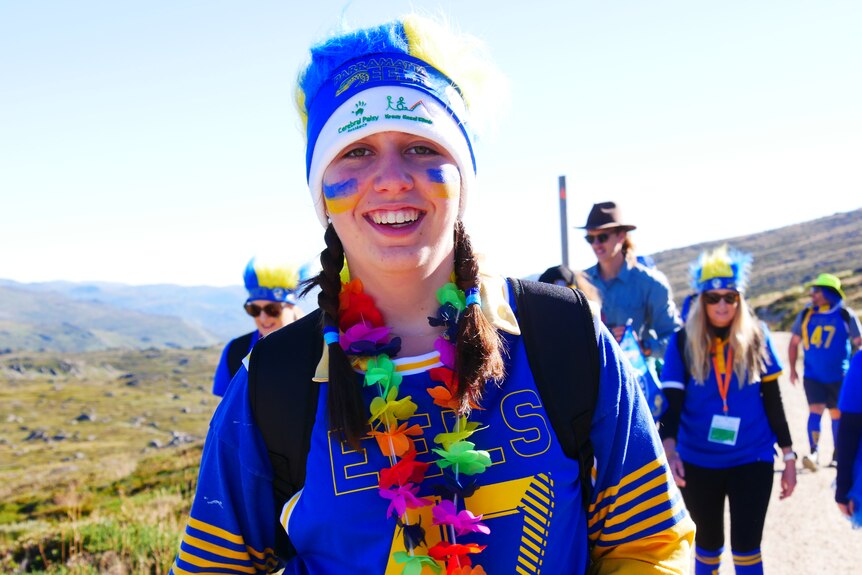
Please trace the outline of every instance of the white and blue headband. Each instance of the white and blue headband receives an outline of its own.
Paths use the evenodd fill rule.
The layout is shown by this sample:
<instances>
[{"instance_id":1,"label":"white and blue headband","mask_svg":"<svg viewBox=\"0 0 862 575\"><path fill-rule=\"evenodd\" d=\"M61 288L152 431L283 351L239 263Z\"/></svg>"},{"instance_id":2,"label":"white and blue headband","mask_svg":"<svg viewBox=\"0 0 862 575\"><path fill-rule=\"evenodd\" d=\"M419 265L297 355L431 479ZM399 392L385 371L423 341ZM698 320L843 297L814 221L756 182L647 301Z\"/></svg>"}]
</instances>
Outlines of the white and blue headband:
<instances>
[{"instance_id":1,"label":"white and blue headband","mask_svg":"<svg viewBox=\"0 0 862 575\"><path fill-rule=\"evenodd\" d=\"M324 171L341 150L353 142L373 134L388 131L404 132L428 139L444 147L453 156L461 175L461 213L464 208L467 190L475 184L476 167L471 135L468 128L466 105L456 85L447 76L424 61L402 53L381 53L367 55L349 61L337 68L324 83L308 106L307 146L306 159L309 189L320 221L324 227L328 225L322 186Z\"/></svg>"}]
</instances>

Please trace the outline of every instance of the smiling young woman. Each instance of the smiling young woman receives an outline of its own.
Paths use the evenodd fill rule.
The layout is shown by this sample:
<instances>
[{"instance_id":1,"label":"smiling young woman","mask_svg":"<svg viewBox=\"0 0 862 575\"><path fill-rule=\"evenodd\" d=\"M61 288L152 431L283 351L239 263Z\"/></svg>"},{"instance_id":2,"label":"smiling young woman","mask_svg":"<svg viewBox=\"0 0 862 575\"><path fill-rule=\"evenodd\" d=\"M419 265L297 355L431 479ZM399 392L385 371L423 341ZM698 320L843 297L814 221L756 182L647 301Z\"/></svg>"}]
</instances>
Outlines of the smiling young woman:
<instances>
[{"instance_id":1,"label":"smiling young woman","mask_svg":"<svg viewBox=\"0 0 862 575\"><path fill-rule=\"evenodd\" d=\"M299 79L298 106L307 119L309 189L327 244L320 257L322 271L309 285L320 287L318 322L300 321L260 342L212 421L201 465L200 480L175 570L179 574L217 570L256 573L282 565L286 574L514 574L519 568L568 575L603 573L686 573L694 530L670 477L651 415L609 332L586 310L580 317L590 333L577 341L598 358L591 382L567 372L544 374L573 389L594 384L598 394L587 432L594 450L592 473L562 446L571 430L555 433L553 397L542 397L518 322L523 316L507 279L482 273L461 217L475 186L474 119L502 94L480 89L494 73L478 42L430 20L412 15L401 20L336 36L311 49L311 61ZM261 390L289 386L296 396L302 383L312 390L303 433L280 435L306 459L270 466L271 445L260 434L272 421L252 410ZM307 374L313 382L270 376L272 369ZM556 333L542 333L538 340L549 349L560 339ZM272 493L286 482L290 491L279 500Z\"/></svg>"}]
</instances>

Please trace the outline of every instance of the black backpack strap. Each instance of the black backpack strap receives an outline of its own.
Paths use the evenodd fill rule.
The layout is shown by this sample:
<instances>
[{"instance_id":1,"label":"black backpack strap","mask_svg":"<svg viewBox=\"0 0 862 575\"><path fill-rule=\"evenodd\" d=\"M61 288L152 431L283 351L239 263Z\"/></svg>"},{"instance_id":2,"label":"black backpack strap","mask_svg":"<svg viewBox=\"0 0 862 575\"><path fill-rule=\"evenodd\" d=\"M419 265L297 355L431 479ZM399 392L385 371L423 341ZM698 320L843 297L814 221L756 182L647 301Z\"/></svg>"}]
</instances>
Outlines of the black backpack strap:
<instances>
[{"instance_id":1,"label":"black backpack strap","mask_svg":"<svg viewBox=\"0 0 862 575\"><path fill-rule=\"evenodd\" d=\"M273 487L276 522L276 554L286 560L296 553L278 520L284 504L304 485L307 457L318 400L319 386L312 380L321 356L323 343L320 326L320 309L274 332L255 344L249 364L249 399L254 418L266 444L273 471Z\"/></svg>"},{"instance_id":2,"label":"black backpack strap","mask_svg":"<svg viewBox=\"0 0 862 575\"><path fill-rule=\"evenodd\" d=\"M254 331L237 338L231 341L228 346L227 363L231 378L239 371L243 360L248 353L255 332Z\"/></svg>"},{"instance_id":3,"label":"black backpack strap","mask_svg":"<svg viewBox=\"0 0 862 575\"><path fill-rule=\"evenodd\" d=\"M550 284L514 279L509 279L515 295L519 322L531 371L554 430L565 454L579 462L584 509L588 509L592 488L591 472L595 453L589 436L598 395L600 368L596 333L593 317L586 298L580 290Z\"/></svg>"}]
</instances>

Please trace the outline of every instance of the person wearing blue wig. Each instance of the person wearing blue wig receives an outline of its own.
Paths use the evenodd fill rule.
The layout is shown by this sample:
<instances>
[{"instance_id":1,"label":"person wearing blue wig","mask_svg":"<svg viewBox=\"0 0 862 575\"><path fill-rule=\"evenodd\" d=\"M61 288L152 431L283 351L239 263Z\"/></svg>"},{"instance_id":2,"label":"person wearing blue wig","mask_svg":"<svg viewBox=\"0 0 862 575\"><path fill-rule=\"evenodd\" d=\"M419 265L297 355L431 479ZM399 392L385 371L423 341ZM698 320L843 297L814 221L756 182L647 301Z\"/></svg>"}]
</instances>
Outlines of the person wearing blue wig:
<instances>
[{"instance_id":1,"label":"person wearing blue wig","mask_svg":"<svg viewBox=\"0 0 862 575\"><path fill-rule=\"evenodd\" d=\"M296 288L300 278L300 270L294 265L279 261L267 261L266 259L252 258L248 263L244 272L244 282L248 295L243 307L246 313L253 318L257 329L230 341L224 348L213 378L213 394L223 397L232 378L239 370L242 361L249 353L257 341L302 316L302 311L297 305Z\"/></svg>"},{"instance_id":2,"label":"person wearing blue wig","mask_svg":"<svg viewBox=\"0 0 862 575\"><path fill-rule=\"evenodd\" d=\"M815 472L819 469L820 459L819 443L823 413L828 409L832 424L833 439L837 437L841 412L837 405L842 383L853 349L862 345L862 328L855 312L844 304L844 295L839 278L833 274L821 273L809 285L810 303L798 314L791 329L791 338L788 349L790 381L795 386L799 379L796 366L800 343L804 351L803 372L803 384L809 407L809 415L807 427L810 453L802 458L802 463L808 469ZM830 458L831 466L837 466L837 447Z\"/></svg>"},{"instance_id":3,"label":"person wearing blue wig","mask_svg":"<svg viewBox=\"0 0 862 575\"><path fill-rule=\"evenodd\" d=\"M173 573L261 573L283 567L285 574L508 574L523 571L568 575L626 573L686 573L694 529L670 475L650 413L609 332L588 310L579 316L590 333L579 340L595 359L596 404L587 431L594 451L592 479L564 449L529 362L518 318L524 318L507 280L481 270L461 217L477 186L476 133L505 89L479 41L433 19L412 15L379 26L342 32L315 46L297 85L297 104L306 126L308 188L327 243L320 257L322 271L308 285L319 288L319 310L258 342L213 417L203 454L197 490ZM296 433L270 433L299 419L304 418ZM544 374L577 387L573 373ZM260 401L262 392L276 389L284 401ZM571 309L585 310L585 300L568 300ZM548 333L537 339L552 345L557 334ZM311 406L298 413L294 404Z\"/></svg>"},{"instance_id":4,"label":"person wearing blue wig","mask_svg":"<svg viewBox=\"0 0 862 575\"><path fill-rule=\"evenodd\" d=\"M667 410L660 420L660 429L671 470L697 528L695 543L695 575L711 575L718 572L724 550L725 499L729 500L731 545L734 568L737 574L762 574L764 570L760 547L765 519L773 485L775 444L780 447L784 464L780 484L782 500L792 494L796 484L796 459L778 385L781 370L767 327L755 318L744 297L751 260L749 255L722 246L703 253L691 267L692 283L697 292L683 329L671 336L662 373L662 389L668 404Z\"/></svg>"}]
</instances>

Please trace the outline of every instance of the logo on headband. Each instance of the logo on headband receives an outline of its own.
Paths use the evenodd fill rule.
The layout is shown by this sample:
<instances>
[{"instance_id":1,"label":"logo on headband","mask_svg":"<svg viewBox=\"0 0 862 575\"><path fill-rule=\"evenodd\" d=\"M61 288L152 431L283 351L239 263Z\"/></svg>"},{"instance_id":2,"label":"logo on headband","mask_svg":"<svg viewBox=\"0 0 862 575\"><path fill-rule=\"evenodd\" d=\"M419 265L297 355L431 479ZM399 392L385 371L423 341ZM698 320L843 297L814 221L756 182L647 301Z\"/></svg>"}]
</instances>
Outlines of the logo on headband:
<instances>
[{"instance_id":1,"label":"logo on headband","mask_svg":"<svg viewBox=\"0 0 862 575\"><path fill-rule=\"evenodd\" d=\"M395 114L385 113L384 116L386 119L405 120L433 125L434 121L422 115L411 115L403 112L412 112L419 114L416 110L420 107L424 110L426 115L428 114L428 109L421 98L412 105L408 107L403 97L398 97L397 101L393 104L393 96L386 96L387 102L386 110L391 110L403 113Z\"/></svg>"},{"instance_id":2,"label":"logo on headband","mask_svg":"<svg viewBox=\"0 0 862 575\"><path fill-rule=\"evenodd\" d=\"M403 81L423 84L427 82L428 72L424 67L416 63L405 59L388 57L372 57L365 60L354 62L345 69L338 72L333 78L337 86L335 93L336 97L352 87L370 82L391 81Z\"/></svg>"},{"instance_id":3,"label":"logo on headband","mask_svg":"<svg viewBox=\"0 0 862 575\"><path fill-rule=\"evenodd\" d=\"M364 112L364 107L367 106L366 102L365 102L361 100L357 102L356 102L354 108L355 106L355 111L352 113L357 116L361 116Z\"/></svg>"},{"instance_id":4,"label":"logo on headband","mask_svg":"<svg viewBox=\"0 0 862 575\"><path fill-rule=\"evenodd\" d=\"M413 112L420 104L424 109L425 105L421 99L408 108L404 101L404 97L399 97L394 107L392 101L392 96L387 96L387 110L404 111L408 111Z\"/></svg>"},{"instance_id":5,"label":"logo on headband","mask_svg":"<svg viewBox=\"0 0 862 575\"><path fill-rule=\"evenodd\" d=\"M711 283L713 289L717 289L721 288L722 284L722 280L718 278L714 278Z\"/></svg>"}]
</instances>

